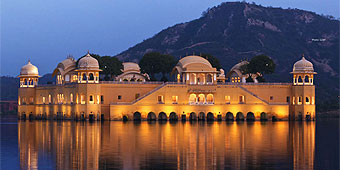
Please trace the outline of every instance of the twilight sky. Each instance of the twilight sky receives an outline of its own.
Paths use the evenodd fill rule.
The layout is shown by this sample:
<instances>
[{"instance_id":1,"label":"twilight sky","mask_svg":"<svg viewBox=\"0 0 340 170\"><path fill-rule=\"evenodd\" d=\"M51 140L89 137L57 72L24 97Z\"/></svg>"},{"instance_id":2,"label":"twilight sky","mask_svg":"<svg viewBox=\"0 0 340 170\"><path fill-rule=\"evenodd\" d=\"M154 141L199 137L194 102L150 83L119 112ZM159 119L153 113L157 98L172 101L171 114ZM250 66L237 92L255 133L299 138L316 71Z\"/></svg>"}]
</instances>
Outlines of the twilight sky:
<instances>
[{"instance_id":1,"label":"twilight sky","mask_svg":"<svg viewBox=\"0 0 340 170\"><path fill-rule=\"evenodd\" d=\"M19 74L21 66L25 65L29 58L39 69L40 76L52 72L59 62L66 58L67 55L72 54L76 59L85 54L89 49L91 53L96 53L100 55L115 55L152 36L162 30L175 24L192 20L200 17L201 13L209 7L212 7L220 4L223 0L121 0L1 0L0 10L1 20L1 39L0 43L1 67L0 76L6 75L15 76ZM332 15L339 19L339 0L253 0L256 4L260 4L264 6L269 6L286 8L291 7L315 12L319 14Z\"/></svg>"}]
</instances>

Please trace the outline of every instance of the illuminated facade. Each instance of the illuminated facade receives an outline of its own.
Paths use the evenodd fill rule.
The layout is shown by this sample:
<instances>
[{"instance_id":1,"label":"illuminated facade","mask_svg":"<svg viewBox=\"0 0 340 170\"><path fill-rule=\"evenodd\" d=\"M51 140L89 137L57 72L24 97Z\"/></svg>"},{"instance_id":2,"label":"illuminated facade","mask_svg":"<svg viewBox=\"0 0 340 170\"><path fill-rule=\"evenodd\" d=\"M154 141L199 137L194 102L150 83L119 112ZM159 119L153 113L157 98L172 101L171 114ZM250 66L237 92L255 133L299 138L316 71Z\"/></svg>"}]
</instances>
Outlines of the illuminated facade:
<instances>
[{"instance_id":1,"label":"illuminated facade","mask_svg":"<svg viewBox=\"0 0 340 170\"><path fill-rule=\"evenodd\" d=\"M205 120L296 120L315 120L315 88L313 80L315 74L312 63L303 58L293 65L293 83L245 83L245 77L237 70L239 66L235 65L225 77L224 70L217 70L205 59L199 56L188 56L179 60L172 73L176 77L176 82L154 82L148 81L148 74L140 74L139 64L131 63L125 63L123 73L117 77L116 81L99 81L99 75L100 71L98 61L88 54L77 62L71 57L59 63L53 74L56 78L56 84L38 85L38 69L30 63L22 67L20 74L20 84L18 100L18 117L24 119L39 119L43 118L50 119L105 120Z\"/></svg>"}]
</instances>

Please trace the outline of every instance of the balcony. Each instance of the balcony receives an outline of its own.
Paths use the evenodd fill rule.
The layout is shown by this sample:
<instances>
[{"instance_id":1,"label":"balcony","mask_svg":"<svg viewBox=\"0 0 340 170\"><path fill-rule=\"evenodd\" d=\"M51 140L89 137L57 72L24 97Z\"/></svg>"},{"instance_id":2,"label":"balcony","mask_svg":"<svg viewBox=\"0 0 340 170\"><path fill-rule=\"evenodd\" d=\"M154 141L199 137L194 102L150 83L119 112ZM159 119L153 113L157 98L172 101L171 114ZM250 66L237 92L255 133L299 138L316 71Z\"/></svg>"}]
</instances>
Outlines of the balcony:
<instances>
[{"instance_id":1,"label":"balcony","mask_svg":"<svg viewBox=\"0 0 340 170\"><path fill-rule=\"evenodd\" d=\"M214 102L189 102L189 105L214 105Z\"/></svg>"}]
</instances>

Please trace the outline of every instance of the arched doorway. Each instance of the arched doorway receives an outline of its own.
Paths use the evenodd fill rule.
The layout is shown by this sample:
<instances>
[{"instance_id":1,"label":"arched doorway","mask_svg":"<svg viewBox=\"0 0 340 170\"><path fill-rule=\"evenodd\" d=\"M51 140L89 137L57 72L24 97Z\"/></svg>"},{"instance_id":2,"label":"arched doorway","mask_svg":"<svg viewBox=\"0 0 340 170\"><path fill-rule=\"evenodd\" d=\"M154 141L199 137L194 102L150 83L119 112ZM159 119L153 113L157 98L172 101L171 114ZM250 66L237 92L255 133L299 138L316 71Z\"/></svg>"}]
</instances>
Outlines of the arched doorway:
<instances>
[{"instance_id":1,"label":"arched doorway","mask_svg":"<svg viewBox=\"0 0 340 170\"><path fill-rule=\"evenodd\" d=\"M159 121L167 121L167 116L164 112L160 112L158 118Z\"/></svg>"},{"instance_id":2,"label":"arched doorway","mask_svg":"<svg viewBox=\"0 0 340 170\"><path fill-rule=\"evenodd\" d=\"M141 113L139 112L135 112L133 115L133 120L136 121L141 121Z\"/></svg>"},{"instance_id":3,"label":"arched doorway","mask_svg":"<svg viewBox=\"0 0 340 170\"><path fill-rule=\"evenodd\" d=\"M169 120L172 121L177 121L178 120L178 116L177 115L175 112L171 112L169 116Z\"/></svg>"},{"instance_id":4,"label":"arched doorway","mask_svg":"<svg viewBox=\"0 0 340 170\"><path fill-rule=\"evenodd\" d=\"M209 112L207 115L207 121L214 121L214 116L212 112Z\"/></svg>"},{"instance_id":5,"label":"arched doorway","mask_svg":"<svg viewBox=\"0 0 340 170\"><path fill-rule=\"evenodd\" d=\"M250 112L248 112L247 115L246 120L249 121L255 121L255 118L254 113Z\"/></svg>"},{"instance_id":6,"label":"arched doorway","mask_svg":"<svg viewBox=\"0 0 340 170\"><path fill-rule=\"evenodd\" d=\"M236 121L244 121L244 116L242 112L238 112L236 116Z\"/></svg>"},{"instance_id":7,"label":"arched doorway","mask_svg":"<svg viewBox=\"0 0 340 170\"><path fill-rule=\"evenodd\" d=\"M227 112L226 115L226 121L233 121L234 119L233 113L229 112Z\"/></svg>"},{"instance_id":8,"label":"arched doorway","mask_svg":"<svg viewBox=\"0 0 340 170\"><path fill-rule=\"evenodd\" d=\"M299 112L298 116L298 120L301 121L303 120L303 117L301 112Z\"/></svg>"},{"instance_id":9,"label":"arched doorway","mask_svg":"<svg viewBox=\"0 0 340 170\"><path fill-rule=\"evenodd\" d=\"M123 118L124 123L126 121L128 121L128 116L124 115Z\"/></svg>"},{"instance_id":10,"label":"arched doorway","mask_svg":"<svg viewBox=\"0 0 340 170\"><path fill-rule=\"evenodd\" d=\"M277 121L277 117L276 116L272 116L272 121Z\"/></svg>"},{"instance_id":11,"label":"arched doorway","mask_svg":"<svg viewBox=\"0 0 340 170\"><path fill-rule=\"evenodd\" d=\"M156 116L154 112L149 112L147 116L147 120L150 121L155 121L156 120Z\"/></svg>"},{"instance_id":12,"label":"arched doorway","mask_svg":"<svg viewBox=\"0 0 340 170\"><path fill-rule=\"evenodd\" d=\"M91 112L89 115L89 121L92 121L96 118L94 118L94 114Z\"/></svg>"},{"instance_id":13,"label":"arched doorway","mask_svg":"<svg viewBox=\"0 0 340 170\"><path fill-rule=\"evenodd\" d=\"M196 113L195 112L191 112L189 118L190 121L196 121L197 119Z\"/></svg>"},{"instance_id":14,"label":"arched doorway","mask_svg":"<svg viewBox=\"0 0 340 170\"><path fill-rule=\"evenodd\" d=\"M26 120L26 115L24 111L22 114L22 118L20 119Z\"/></svg>"},{"instance_id":15,"label":"arched doorway","mask_svg":"<svg viewBox=\"0 0 340 170\"><path fill-rule=\"evenodd\" d=\"M267 113L263 112L260 114L260 120L263 121L267 121L268 120L267 115Z\"/></svg>"},{"instance_id":16,"label":"arched doorway","mask_svg":"<svg viewBox=\"0 0 340 170\"><path fill-rule=\"evenodd\" d=\"M34 118L34 116L32 112L29 114L29 120L33 120Z\"/></svg>"},{"instance_id":17,"label":"arched doorway","mask_svg":"<svg viewBox=\"0 0 340 170\"><path fill-rule=\"evenodd\" d=\"M200 112L198 118L198 120L200 120L204 121L205 119L205 113L204 112Z\"/></svg>"},{"instance_id":18,"label":"arched doorway","mask_svg":"<svg viewBox=\"0 0 340 170\"><path fill-rule=\"evenodd\" d=\"M84 121L85 119L84 111L81 115L81 120Z\"/></svg>"}]
</instances>

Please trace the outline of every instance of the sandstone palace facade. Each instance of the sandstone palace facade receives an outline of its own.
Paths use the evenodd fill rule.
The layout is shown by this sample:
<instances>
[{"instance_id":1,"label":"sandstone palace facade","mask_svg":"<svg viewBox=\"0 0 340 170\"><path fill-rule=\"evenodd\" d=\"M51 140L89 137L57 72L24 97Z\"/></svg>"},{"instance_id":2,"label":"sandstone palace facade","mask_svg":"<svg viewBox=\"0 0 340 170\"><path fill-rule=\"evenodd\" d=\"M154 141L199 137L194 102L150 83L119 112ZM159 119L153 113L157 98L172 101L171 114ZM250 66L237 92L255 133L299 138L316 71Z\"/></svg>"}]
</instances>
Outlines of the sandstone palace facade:
<instances>
[{"instance_id":1,"label":"sandstone palace facade","mask_svg":"<svg viewBox=\"0 0 340 170\"><path fill-rule=\"evenodd\" d=\"M236 64L226 75L223 70L217 70L205 59L199 56L188 56L179 60L172 73L177 80L173 82L150 82L147 74L142 74L138 64L130 62L123 63L124 69L122 74L116 77L116 81L99 81L100 71L98 61L88 54L77 62L73 58L69 58L59 63L53 74L56 78L56 84L38 85L39 76L38 68L30 63L22 67L20 73L20 86L18 96L18 118L23 119L52 119L75 120L204 120L315 120L315 88L313 80L315 74L312 63L303 58L294 64L292 74L293 83L258 83L253 76L254 83L246 83L247 76L241 73L240 68L246 61Z\"/></svg>"}]
</instances>

